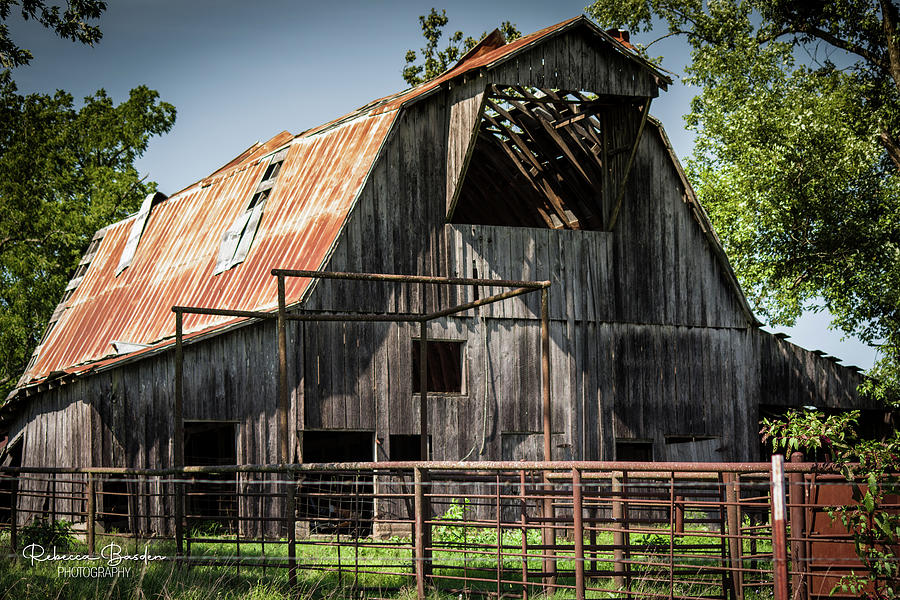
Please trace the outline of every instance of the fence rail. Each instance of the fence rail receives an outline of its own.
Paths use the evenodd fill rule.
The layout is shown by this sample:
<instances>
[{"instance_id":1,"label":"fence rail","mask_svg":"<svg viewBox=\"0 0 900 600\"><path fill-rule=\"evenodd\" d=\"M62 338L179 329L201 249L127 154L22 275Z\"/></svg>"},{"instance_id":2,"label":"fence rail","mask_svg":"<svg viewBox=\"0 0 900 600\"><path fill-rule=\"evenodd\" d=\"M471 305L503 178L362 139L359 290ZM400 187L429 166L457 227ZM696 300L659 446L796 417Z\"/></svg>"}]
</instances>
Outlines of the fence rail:
<instances>
[{"instance_id":1,"label":"fence rail","mask_svg":"<svg viewBox=\"0 0 900 600\"><path fill-rule=\"evenodd\" d=\"M183 564L241 568L286 569L292 584L302 572L325 571L335 574L337 584L364 594L415 585L421 599L430 587L470 596L525 597L566 589L576 597L647 598L814 599L828 597L842 576L865 569L855 555L853 537L828 515L828 507L852 503L854 485L822 464L784 463L780 456L770 463L422 462L185 467L178 469L54 468L0 468L0 520L13 555L21 556L27 524L39 518L72 522L93 555L101 539L125 538L145 542ZM895 498L884 510L900 510Z\"/></svg>"}]
</instances>

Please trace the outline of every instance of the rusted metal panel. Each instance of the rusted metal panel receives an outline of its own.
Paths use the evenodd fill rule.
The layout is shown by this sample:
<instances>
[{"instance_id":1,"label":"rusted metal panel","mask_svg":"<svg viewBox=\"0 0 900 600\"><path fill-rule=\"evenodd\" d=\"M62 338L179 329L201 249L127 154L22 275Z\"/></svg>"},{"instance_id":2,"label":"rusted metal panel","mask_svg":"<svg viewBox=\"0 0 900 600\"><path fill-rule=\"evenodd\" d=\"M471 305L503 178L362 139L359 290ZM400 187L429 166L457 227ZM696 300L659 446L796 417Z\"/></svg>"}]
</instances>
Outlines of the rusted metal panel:
<instances>
[{"instance_id":1,"label":"rusted metal panel","mask_svg":"<svg viewBox=\"0 0 900 600\"><path fill-rule=\"evenodd\" d=\"M375 116L363 115L319 134L309 134L289 140L282 133L248 153L248 159L183 191L155 207L148 220L131 265L116 277L115 270L129 234L133 217L111 226L62 317L39 351L38 358L28 374L28 381L40 380L55 371L61 371L113 356L112 340L151 345L170 342L174 332L173 304L249 310L273 310L277 306L276 279L269 274L273 268L315 269L323 264L351 209L397 113L391 112ZM264 212L250 252L243 263L217 276L212 273L222 232L244 210L268 163L260 159L286 142L291 146ZM185 315L186 336L234 323L236 318L210 315ZM310 279L289 279L285 294L289 305L299 302Z\"/></svg>"},{"instance_id":2,"label":"rusted metal panel","mask_svg":"<svg viewBox=\"0 0 900 600\"><path fill-rule=\"evenodd\" d=\"M838 517L832 517L830 511L836 507L856 505L866 491L865 483L849 483L842 475L815 475L809 486L809 499L806 507L808 531L801 541L807 548L807 563L803 569L808 575L809 596L816 599L830 597L856 598L859 594L847 590L835 589L843 576L864 573L867 569L857 553L852 535ZM900 499L895 495L887 495L881 510L897 512ZM871 583L864 591L870 594L876 593Z\"/></svg>"}]
</instances>

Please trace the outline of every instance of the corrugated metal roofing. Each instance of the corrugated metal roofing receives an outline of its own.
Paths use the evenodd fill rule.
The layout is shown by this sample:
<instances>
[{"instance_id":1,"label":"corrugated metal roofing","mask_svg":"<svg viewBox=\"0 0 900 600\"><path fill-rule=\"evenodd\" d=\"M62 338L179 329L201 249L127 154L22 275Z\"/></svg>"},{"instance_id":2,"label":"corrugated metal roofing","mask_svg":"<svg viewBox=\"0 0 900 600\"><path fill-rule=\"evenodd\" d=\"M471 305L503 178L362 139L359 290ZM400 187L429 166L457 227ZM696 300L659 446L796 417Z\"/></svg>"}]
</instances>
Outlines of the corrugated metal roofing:
<instances>
[{"instance_id":1,"label":"corrugated metal roofing","mask_svg":"<svg viewBox=\"0 0 900 600\"><path fill-rule=\"evenodd\" d=\"M293 140L265 210L248 256L242 264L216 276L212 272L222 233L244 209L267 164L256 151L245 161L187 189L155 207L148 220L131 265L116 278L115 271L134 217L109 227L84 278L68 302L68 306L40 350L27 380L40 379L53 372L113 355L112 340L151 345L174 335L173 304L268 311L277 305L275 280L269 273L273 267L316 269L323 263L358 194L397 113L375 115L363 115L320 134ZM228 324L229 318L186 315L185 332L196 332ZM291 303L299 300L310 280L288 280L287 297ZM280 144L268 143L259 148L275 150ZM282 135L272 141L289 141Z\"/></svg>"},{"instance_id":2,"label":"corrugated metal roofing","mask_svg":"<svg viewBox=\"0 0 900 600\"><path fill-rule=\"evenodd\" d=\"M19 385L26 385L62 372L77 373L95 366L150 352L171 341L174 331L173 305L268 311L277 306L276 281L269 273L272 268L317 269L324 264L401 107L466 72L492 66L553 35L583 23L618 50L659 73L583 17L576 17L498 47L495 40L486 40L440 77L398 94L377 100L350 114L295 137L285 131L263 144L255 144L211 175L156 206L149 216L131 265L118 276L114 274L135 216L109 226L89 268ZM249 254L243 264L218 275L212 274L222 234L246 206L266 167L266 156L287 144L291 145L275 186L268 200ZM193 315L185 315L185 333L195 335L229 325L241 319ZM310 280L288 279L286 291L288 304L299 302ZM150 346L127 355L115 356L113 341Z\"/></svg>"}]
</instances>

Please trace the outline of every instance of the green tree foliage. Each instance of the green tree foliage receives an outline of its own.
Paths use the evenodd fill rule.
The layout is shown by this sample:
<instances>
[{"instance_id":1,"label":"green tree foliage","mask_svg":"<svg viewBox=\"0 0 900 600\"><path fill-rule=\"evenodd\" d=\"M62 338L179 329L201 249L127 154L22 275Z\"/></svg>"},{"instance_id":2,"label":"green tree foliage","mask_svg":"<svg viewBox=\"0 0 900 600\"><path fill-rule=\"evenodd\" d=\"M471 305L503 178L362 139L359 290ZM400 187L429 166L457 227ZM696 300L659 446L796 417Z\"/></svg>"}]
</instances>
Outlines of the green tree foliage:
<instances>
[{"instance_id":1,"label":"green tree foliage","mask_svg":"<svg viewBox=\"0 0 900 600\"><path fill-rule=\"evenodd\" d=\"M406 65L402 73L404 81L411 85L416 85L432 79L445 71L489 33L484 31L479 39L464 35L462 31L457 31L449 36L447 45L442 51L437 48L443 33L443 28L450 22L443 8L439 14L433 7L428 15L418 16L426 46L420 49L422 64L416 64L420 54L413 50L408 50L405 58ZM508 42L520 38L521 34L514 24L504 20L498 28Z\"/></svg>"},{"instance_id":2,"label":"green tree foliage","mask_svg":"<svg viewBox=\"0 0 900 600\"><path fill-rule=\"evenodd\" d=\"M10 37L6 21L15 8L25 21L34 21L53 31L61 38L92 45L101 39L102 33L98 26L89 24L89 21L99 19L107 7L105 0L69 0L64 11L57 5L49 5L42 0L0 0L0 68L11 68L28 64L33 57L30 52L17 46Z\"/></svg>"},{"instance_id":3,"label":"green tree foliage","mask_svg":"<svg viewBox=\"0 0 900 600\"><path fill-rule=\"evenodd\" d=\"M900 108L900 38L897 34L898 8L891 0L849 0L811 3L786 0L602 0L587 8L604 26L623 26L638 31L667 28L662 37L681 36L691 45L692 63L686 67L686 83L700 87L686 122L698 132L695 154L689 164L690 176L719 233L754 307L772 323L791 324L805 309L827 309L834 317L834 326L873 345L881 344L881 357L873 372L881 384L869 384L869 391L891 400L900 388Z\"/></svg>"},{"instance_id":4,"label":"green tree foliage","mask_svg":"<svg viewBox=\"0 0 900 600\"><path fill-rule=\"evenodd\" d=\"M132 90L128 99L117 105L101 89L77 108L68 93L20 95L8 70L0 75L0 391L2 399L22 372L94 231L135 211L144 196L155 189L155 184L143 181L133 162L144 153L152 136L170 131L175 119L175 107L160 101L157 92L142 86Z\"/></svg>"}]
</instances>

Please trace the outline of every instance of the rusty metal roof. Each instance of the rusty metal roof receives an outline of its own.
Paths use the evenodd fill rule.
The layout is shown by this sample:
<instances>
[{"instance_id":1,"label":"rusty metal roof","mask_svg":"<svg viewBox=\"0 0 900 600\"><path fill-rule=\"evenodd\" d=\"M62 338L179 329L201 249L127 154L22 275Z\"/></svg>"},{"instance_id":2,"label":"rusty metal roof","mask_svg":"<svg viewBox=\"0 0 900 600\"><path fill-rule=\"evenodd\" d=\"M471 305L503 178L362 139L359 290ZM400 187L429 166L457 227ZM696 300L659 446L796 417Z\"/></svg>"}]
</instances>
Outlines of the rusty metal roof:
<instances>
[{"instance_id":1,"label":"rusty metal roof","mask_svg":"<svg viewBox=\"0 0 900 600\"><path fill-rule=\"evenodd\" d=\"M42 379L48 374L115 355L112 340L151 346L174 335L173 304L267 311L277 305L276 284L269 271L275 267L315 269L322 265L357 196L397 113L393 112L376 115L363 115L322 133L295 138L281 134L250 151L243 161L223 169L156 206L148 219L131 265L116 278L115 271L134 217L109 226L84 278L37 355L26 381ZM243 212L268 163L260 158L286 144L290 146L246 260L237 267L213 276L213 268L223 231ZM191 315L186 317L185 332L199 332L224 325L235 319ZM287 301L298 302L310 280L287 280Z\"/></svg>"},{"instance_id":2,"label":"rusty metal roof","mask_svg":"<svg viewBox=\"0 0 900 600\"><path fill-rule=\"evenodd\" d=\"M489 36L443 75L409 90L375 101L350 114L295 136L285 131L263 144L254 144L216 172L155 206L148 218L131 265L119 275L114 274L135 216L109 226L82 280L19 383L22 387L66 374L77 374L104 365L151 352L172 343L174 324L173 305L250 310L273 310L277 304L275 279L270 275L271 268L320 269L325 263L402 106L428 94L446 82L469 71L488 68L572 27L586 24L613 47L659 73L584 17L576 17L500 46L496 36ZM254 241L244 263L215 276L213 270L222 234L244 209L265 171L267 155L286 146L290 147L262 216ZM185 315L186 338L212 332L243 319L194 315ZM299 302L310 280L287 279L287 303ZM126 354L116 354L113 340L129 348L146 347Z\"/></svg>"}]
</instances>

